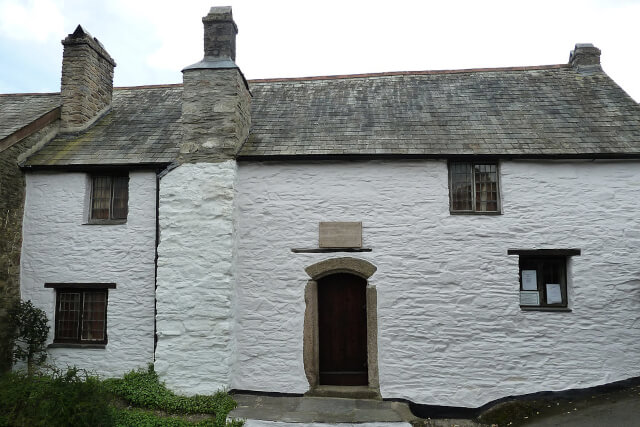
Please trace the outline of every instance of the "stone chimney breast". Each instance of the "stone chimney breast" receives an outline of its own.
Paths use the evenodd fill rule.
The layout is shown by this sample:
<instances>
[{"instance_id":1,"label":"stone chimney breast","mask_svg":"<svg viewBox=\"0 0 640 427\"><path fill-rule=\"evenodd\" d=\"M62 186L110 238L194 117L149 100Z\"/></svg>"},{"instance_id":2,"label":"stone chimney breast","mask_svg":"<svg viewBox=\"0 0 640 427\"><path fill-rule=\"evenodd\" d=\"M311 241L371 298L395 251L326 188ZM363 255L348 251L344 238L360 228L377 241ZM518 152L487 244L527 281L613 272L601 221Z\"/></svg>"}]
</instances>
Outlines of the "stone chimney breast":
<instances>
[{"instance_id":1,"label":"stone chimney breast","mask_svg":"<svg viewBox=\"0 0 640 427\"><path fill-rule=\"evenodd\" d=\"M183 133L178 161L182 163L198 163L217 162L235 158L248 136L251 123L250 109L251 97L247 82L235 62L235 40L237 28L233 20L231 7L213 7L202 20L204 27L204 59L183 69L182 113L181 122Z\"/></svg>"},{"instance_id":2,"label":"stone chimney breast","mask_svg":"<svg viewBox=\"0 0 640 427\"><path fill-rule=\"evenodd\" d=\"M570 65L577 68L587 67L591 68L600 67L600 60L601 50L590 43L579 43L575 45L575 49L571 51L569 61Z\"/></svg>"},{"instance_id":3,"label":"stone chimney breast","mask_svg":"<svg viewBox=\"0 0 640 427\"><path fill-rule=\"evenodd\" d=\"M61 117L61 130L71 132L84 130L99 118L110 108L112 97L114 68L116 64L100 42L79 25L75 31L67 36L62 42L64 46L61 83L61 96L62 100Z\"/></svg>"}]
</instances>

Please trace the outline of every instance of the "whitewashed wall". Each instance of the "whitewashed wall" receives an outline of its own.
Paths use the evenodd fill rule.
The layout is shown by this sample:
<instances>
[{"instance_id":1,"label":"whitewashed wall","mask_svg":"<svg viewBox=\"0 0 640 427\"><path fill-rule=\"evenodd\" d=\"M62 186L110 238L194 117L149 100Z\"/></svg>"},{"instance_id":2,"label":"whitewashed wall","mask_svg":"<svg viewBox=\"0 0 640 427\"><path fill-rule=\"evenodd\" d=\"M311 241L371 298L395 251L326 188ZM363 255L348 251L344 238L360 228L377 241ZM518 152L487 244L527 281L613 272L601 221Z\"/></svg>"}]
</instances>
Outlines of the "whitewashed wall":
<instances>
[{"instance_id":1,"label":"whitewashed wall","mask_svg":"<svg viewBox=\"0 0 640 427\"><path fill-rule=\"evenodd\" d=\"M117 376L153 362L154 340L154 303L156 188L156 173L144 172L130 172L129 191L129 211L126 225L86 225L86 213L89 179L85 173L26 173L26 194L21 267L21 298L30 300L46 312L51 324L49 342L53 340L55 305L55 289L44 289L45 282L64 283L115 282L117 288L109 290L107 316L108 343L105 349L54 348L49 350L49 361L63 368L69 365L84 368L105 376Z\"/></svg>"},{"instance_id":2,"label":"whitewashed wall","mask_svg":"<svg viewBox=\"0 0 640 427\"><path fill-rule=\"evenodd\" d=\"M508 395L591 386L640 375L640 168L638 162L501 162L503 216L449 215L447 167L444 161L374 161L335 163L241 163L238 170L237 211L236 361L233 369L232 388L300 393L308 390L302 360L305 266L333 256L356 256L374 263L379 268L369 281L378 289L379 361L381 394L385 398L406 398L418 403L474 407ZM571 258L568 302L573 312L522 312L518 304L518 256L507 256L508 248L580 248L583 255ZM373 248L372 253L294 254L290 248L317 247L318 221L363 221L363 246Z\"/></svg>"},{"instance_id":3,"label":"whitewashed wall","mask_svg":"<svg viewBox=\"0 0 640 427\"><path fill-rule=\"evenodd\" d=\"M156 353L156 370L172 389L187 394L208 394L229 386L231 361L234 353L232 332L233 312L232 306L234 279L234 242L233 211L236 165L233 160L220 163L183 164L161 178L159 209L160 236L157 284L157 323L158 343Z\"/></svg>"}]
</instances>

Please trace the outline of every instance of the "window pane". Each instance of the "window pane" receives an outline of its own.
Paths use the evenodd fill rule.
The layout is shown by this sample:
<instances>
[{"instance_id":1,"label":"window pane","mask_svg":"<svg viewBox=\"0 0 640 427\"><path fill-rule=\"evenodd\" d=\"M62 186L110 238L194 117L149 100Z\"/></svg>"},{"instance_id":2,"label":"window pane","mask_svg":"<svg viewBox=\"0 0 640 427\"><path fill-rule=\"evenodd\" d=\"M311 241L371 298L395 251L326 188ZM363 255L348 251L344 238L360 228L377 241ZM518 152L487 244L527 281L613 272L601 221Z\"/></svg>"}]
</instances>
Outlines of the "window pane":
<instances>
[{"instance_id":1,"label":"window pane","mask_svg":"<svg viewBox=\"0 0 640 427\"><path fill-rule=\"evenodd\" d=\"M475 164L474 169L475 179L476 211L483 212L494 212L498 210L497 189L497 165L493 164Z\"/></svg>"},{"instance_id":2,"label":"window pane","mask_svg":"<svg viewBox=\"0 0 640 427\"><path fill-rule=\"evenodd\" d=\"M90 219L109 219L109 212L111 197L111 178L107 176L98 176L93 177L92 184L91 211Z\"/></svg>"},{"instance_id":3,"label":"window pane","mask_svg":"<svg viewBox=\"0 0 640 427\"><path fill-rule=\"evenodd\" d=\"M78 337L79 322L80 318L80 293L71 293L66 292L58 294L58 304L56 316L56 320L55 335L56 339L77 339Z\"/></svg>"},{"instance_id":4,"label":"window pane","mask_svg":"<svg viewBox=\"0 0 640 427\"><path fill-rule=\"evenodd\" d=\"M451 194L452 210L457 211L468 211L472 210L472 186L471 163L450 163L451 173Z\"/></svg>"},{"instance_id":5,"label":"window pane","mask_svg":"<svg viewBox=\"0 0 640 427\"><path fill-rule=\"evenodd\" d=\"M82 340L104 340L105 336L105 321L106 299L106 292L85 292L84 295L83 320L82 325Z\"/></svg>"},{"instance_id":6,"label":"window pane","mask_svg":"<svg viewBox=\"0 0 640 427\"><path fill-rule=\"evenodd\" d=\"M112 219L126 219L128 211L128 177L113 177L113 196Z\"/></svg>"}]
</instances>

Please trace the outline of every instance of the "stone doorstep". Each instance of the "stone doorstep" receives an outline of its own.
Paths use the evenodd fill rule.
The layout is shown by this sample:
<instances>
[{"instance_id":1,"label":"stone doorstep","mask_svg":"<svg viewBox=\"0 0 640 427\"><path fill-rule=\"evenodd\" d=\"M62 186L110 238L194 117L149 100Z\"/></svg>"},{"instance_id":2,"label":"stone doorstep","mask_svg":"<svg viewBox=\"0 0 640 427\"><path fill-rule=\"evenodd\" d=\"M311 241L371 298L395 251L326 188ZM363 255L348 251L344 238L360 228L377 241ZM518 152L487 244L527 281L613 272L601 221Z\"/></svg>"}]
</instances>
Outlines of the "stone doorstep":
<instances>
[{"instance_id":1,"label":"stone doorstep","mask_svg":"<svg viewBox=\"0 0 640 427\"><path fill-rule=\"evenodd\" d=\"M326 385L321 385L313 388L306 393L305 396L314 397L332 397L336 398L359 399L382 400L382 399L378 390L365 386L348 386Z\"/></svg>"},{"instance_id":2,"label":"stone doorstep","mask_svg":"<svg viewBox=\"0 0 640 427\"><path fill-rule=\"evenodd\" d=\"M330 397L299 397L281 396L283 397L242 394L234 394L234 399L238 402L238 407L229 413L229 418L234 418L291 423L376 423L401 423L409 421L407 417L414 418L406 404L398 402L388 402L379 400L363 399L353 399Z\"/></svg>"},{"instance_id":3,"label":"stone doorstep","mask_svg":"<svg viewBox=\"0 0 640 427\"><path fill-rule=\"evenodd\" d=\"M471 420L455 419L420 419L412 414L407 404L403 402L383 401L379 399L361 399L330 397L320 397L307 395L302 397L257 395L237 393L232 395L238 404L237 408L230 412L227 419L246 419L246 427L285 427L289 426L314 427L335 425L340 426L377 427L391 426L402 427L477 427L481 425Z\"/></svg>"}]
</instances>

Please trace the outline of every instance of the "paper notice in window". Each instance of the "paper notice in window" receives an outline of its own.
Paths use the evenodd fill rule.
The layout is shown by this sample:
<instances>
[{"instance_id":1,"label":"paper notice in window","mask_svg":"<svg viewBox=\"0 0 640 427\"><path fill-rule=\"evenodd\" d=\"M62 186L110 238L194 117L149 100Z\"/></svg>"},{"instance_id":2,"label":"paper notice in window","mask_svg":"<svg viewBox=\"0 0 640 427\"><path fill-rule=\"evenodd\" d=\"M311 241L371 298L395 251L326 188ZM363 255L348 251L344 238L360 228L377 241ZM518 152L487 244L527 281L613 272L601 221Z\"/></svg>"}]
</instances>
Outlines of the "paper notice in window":
<instances>
[{"instance_id":1,"label":"paper notice in window","mask_svg":"<svg viewBox=\"0 0 640 427\"><path fill-rule=\"evenodd\" d=\"M546 284L546 294L547 304L557 304L562 303L562 299L561 288L560 284Z\"/></svg>"},{"instance_id":2,"label":"paper notice in window","mask_svg":"<svg viewBox=\"0 0 640 427\"><path fill-rule=\"evenodd\" d=\"M521 277L522 275L522 290L526 291L530 291L537 290L537 281L536 270L522 270Z\"/></svg>"},{"instance_id":3,"label":"paper notice in window","mask_svg":"<svg viewBox=\"0 0 640 427\"><path fill-rule=\"evenodd\" d=\"M525 306L539 306L539 293L536 291L521 291L520 294L520 305Z\"/></svg>"}]
</instances>

